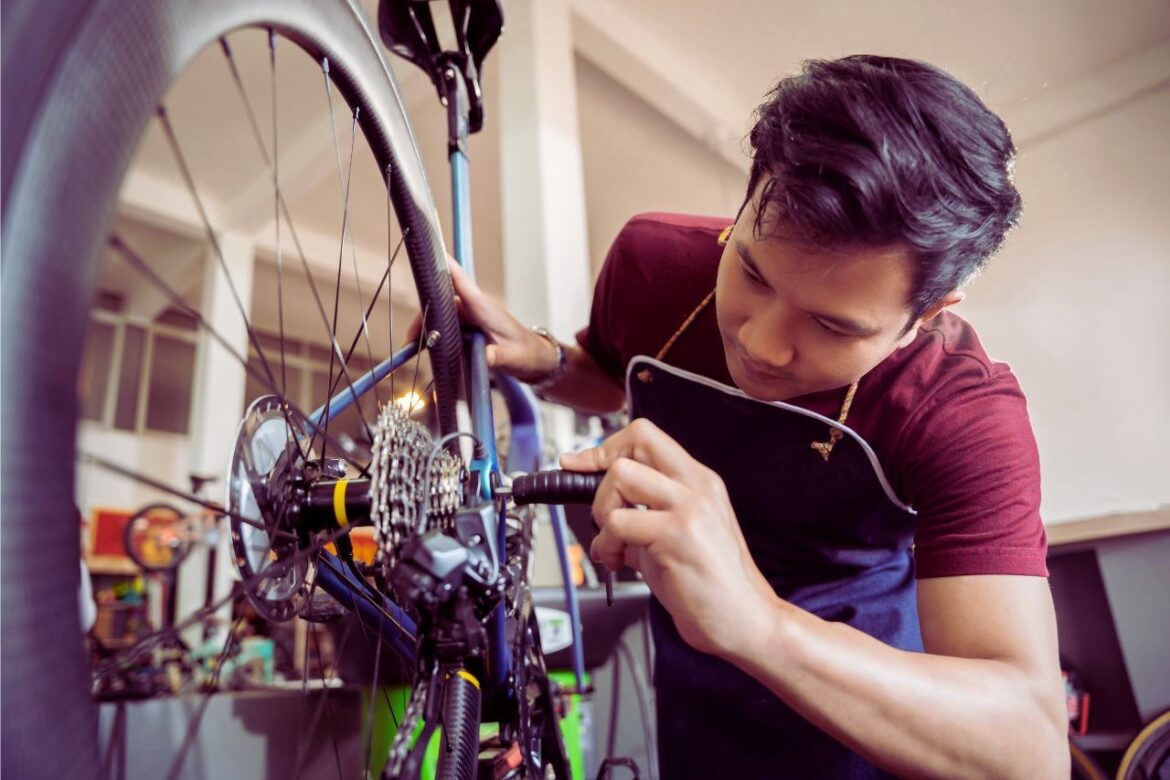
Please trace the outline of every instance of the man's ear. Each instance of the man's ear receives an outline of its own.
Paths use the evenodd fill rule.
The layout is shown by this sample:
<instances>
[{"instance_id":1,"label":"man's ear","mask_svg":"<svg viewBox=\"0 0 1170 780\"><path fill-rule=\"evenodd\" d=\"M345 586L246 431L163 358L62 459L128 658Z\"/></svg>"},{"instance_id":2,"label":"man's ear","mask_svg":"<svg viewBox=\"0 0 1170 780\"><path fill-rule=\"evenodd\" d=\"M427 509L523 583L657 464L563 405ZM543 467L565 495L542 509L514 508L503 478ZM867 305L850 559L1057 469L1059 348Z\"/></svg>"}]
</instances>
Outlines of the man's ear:
<instances>
[{"instance_id":1,"label":"man's ear","mask_svg":"<svg viewBox=\"0 0 1170 780\"><path fill-rule=\"evenodd\" d=\"M965 292L957 289L948 293L940 299L923 313L918 320L920 325L930 321L945 309L962 302L965 298Z\"/></svg>"},{"instance_id":2,"label":"man's ear","mask_svg":"<svg viewBox=\"0 0 1170 780\"><path fill-rule=\"evenodd\" d=\"M903 348L913 341L920 326L930 321L947 308L962 302L965 298L965 292L956 288L945 295L924 311L908 330L906 334L898 341L897 348Z\"/></svg>"}]
</instances>

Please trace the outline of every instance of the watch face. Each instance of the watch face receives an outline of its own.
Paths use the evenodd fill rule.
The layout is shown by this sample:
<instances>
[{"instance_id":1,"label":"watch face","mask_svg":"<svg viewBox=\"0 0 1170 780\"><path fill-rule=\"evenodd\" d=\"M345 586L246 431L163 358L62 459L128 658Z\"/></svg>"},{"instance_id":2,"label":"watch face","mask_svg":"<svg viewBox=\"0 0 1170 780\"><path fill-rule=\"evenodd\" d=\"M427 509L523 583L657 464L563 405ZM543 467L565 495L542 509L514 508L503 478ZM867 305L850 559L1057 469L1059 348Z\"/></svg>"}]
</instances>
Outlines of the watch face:
<instances>
[{"instance_id":1,"label":"watch face","mask_svg":"<svg viewBox=\"0 0 1170 780\"><path fill-rule=\"evenodd\" d=\"M530 384L537 390L549 387L559 381L567 367L567 355L563 347L553 334L543 327L534 327L533 331L550 342L555 350L555 367L544 377Z\"/></svg>"}]
</instances>

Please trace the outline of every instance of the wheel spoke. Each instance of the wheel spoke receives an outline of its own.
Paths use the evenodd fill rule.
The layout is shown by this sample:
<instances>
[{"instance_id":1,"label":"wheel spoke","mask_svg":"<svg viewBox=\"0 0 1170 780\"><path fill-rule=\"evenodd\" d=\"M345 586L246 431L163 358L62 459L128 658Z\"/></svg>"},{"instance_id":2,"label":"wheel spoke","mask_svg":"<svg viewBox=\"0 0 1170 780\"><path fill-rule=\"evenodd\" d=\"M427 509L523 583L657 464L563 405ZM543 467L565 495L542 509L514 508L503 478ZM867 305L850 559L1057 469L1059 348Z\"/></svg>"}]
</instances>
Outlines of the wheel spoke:
<instances>
[{"instance_id":1,"label":"wheel spoke","mask_svg":"<svg viewBox=\"0 0 1170 780\"><path fill-rule=\"evenodd\" d=\"M384 271L378 287L365 313L366 319L370 316L380 297L383 287L389 282L392 287L391 267L399 252L408 231L405 231L391 257L386 271ZM362 335L362 331L360 328L355 334L345 355L346 362L350 359ZM333 397L341 378L340 375L334 379L329 388L327 401ZM393 376L402 366L390 373L389 378L393 384ZM390 345L394 344L392 337L393 332L391 328L391 338ZM418 360L418 354L414 358Z\"/></svg>"},{"instance_id":2,"label":"wheel spoke","mask_svg":"<svg viewBox=\"0 0 1170 780\"><path fill-rule=\"evenodd\" d=\"M237 92L240 97L259 152L266 168L276 183L276 195L279 211L287 226L323 325L334 353L340 353L335 331L325 310L315 278L310 268L286 199L274 172L275 165L266 145L250 100L245 89L230 46L226 38L220 38L220 45ZM329 437L326 431L322 431L324 439L340 452L346 452L345 448ZM349 385L352 393L354 383L343 366L343 374ZM309 445L310 449L314 446L316 439L315 433ZM371 433L367 424L367 435Z\"/></svg>"},{"instance_id":3,"label":"wheel spoke","mask_svg":"<svg viewBox=\"0 0 1170 780\"><path fill-rule=\"evenodd\" d=\"M393 283L391 275L391 269L401 247L409 231L409 227L405 228L399 240L398 246L391 252L390 248L393 244L392 237L392 202L390 192L391 173L392 169L389 163L385 171L385 175L387 214L387 277L390 281L390 289L387 296L388 345L391 352L395 349L396 342L394 338L393 317ZM395 399L393 372L390 377L390 388L391 400Z\"/></svg>"},{"instance_id":4,"label":"wheel spoke","mask_svg":"<svg viewBox=\"0 0 1170 780\"><path fill-rule=\"evenodd\" d=\"M218 687L220 674L234 643L236 634L243 621L242 615L231 625L223 648L215 665L211 682L206 687L197 712L189 722L185 736L178 753L175 757L167 774L168 780L176 780L181 776L183 765L192 746L212 695Z\"/></svg>"},{"instance_id":5,"label":"wheel spoke","mask_svg":"<svg viewBox=\"0 0 1170 780\"><path fill-rule=\"evenodd\" d=\"M352 177L352 165L356 136L356 129L360 109L355 107L352 119L349 158L349 176L342 173L340 145L333 106L332 92L328 58L323 58L322 68L332 135L342 196L342 214L341 235L335 291L332 332L336 332L341 292L341 281L346 235L349 229L348 214L350 184ZM374 438L359 399L354 390L347 368L346 361L335 338L333 344L335 356L339 361L339 368L346 378L360 419L368 438L372 442ZM330 356L330 384L332 384L334 354ZM328 430L329 416L327 410L324 421L324 430ZM355 275L357 269L355 253ZM359 309L361 308L359 287Z\"/></svg>"},{"instance_id":6,"label":"wheel spoke","mask_svg":"<svg viewBox=\"0 0 1170 780\"><path fill-rule=\"evenodd\" d=\"M427 333L426 329L427 315L429 312L429 301L422 314L421 325L419 337L419 352L421 353L422 347L427 341L426 337ZM407 397L412 401L415 396L415 391L421 362L417 358L415 364L415 369L412 380L410 392Z\"/></svg>"},{"instance_id":7,"label":"wheel spoke","mask_svg":"<svg viewBox=\"0 0 1170 780\"><path fill-rule=\"evenodd\" d=\"M376 693L380 687L380 668L382 644L380 638L375 641L375 660L370 692L370 703L367 714L368 731L363 758L363 771L368 773L372 754L375 725L374 717L376 709L377 697ZM363 634L366 634L367 645L369 644L368 635L365 631L363 620Z\"/></svg>"},{"instance_id":8,"label":"wheel spoke","mask_svg":"<svg viewBox=\"0 0 1170 780\"><path fill-rule=\"evenodd\" d=\"M274 386L275 380L271 367L255 333L222 252L218 237L211 224L194 182L190 169L184 156L164 105L160 104L156 111L169 145L179 167L181 175L191 195L214 253L226 278L230 292L246 328L249 339L259 356L270 381Z\"/></svg>"},{"instance_id":9,"label":"wheel spoke","mask_svg":"<svg viewBox=\"0 0 1170 780\"><path fill-rule=\"evenodd\" d=\"M230 593L193 613L187 618L172 627L160 630L143 637L133 645L117 652L110 658L95 668L95 676L101 678L116 671L121 664L128 663L166 639L177 636L183 631L199 623L239 596L255 588L265 580L287 571L301 562L315 556L329 544L335 542L351 533L355 526L347 526L317 539L313 544L244 581L236 584ZM383 613L399 630L409 634L405 628L390 616Z\"/></svg>"},{"instance_id":10,"label":"wheel spoke","mask_svg":"<svg viewBox=\"0 0 1170 780\"><path fill-rule=\"evenodd\" d=\"M178 309L194 319L230 354L243 366L244 370L276 397L301 420L311 419L303 410L286 397L281 395L270 372L265 376L247 362L231 344L217 331L209 325L201 313L189 306L176 291L167 284L117 233L109 235L109 244L134 268L148 278L171 302ZM358 469L363 476L369 476L366 466L344 455L348 450L338 441L327 434L323 434L324 440L335 447L346 461Z\"/></svg>"},{"instance_id":11,"label":"wheel spoke","mask_svg":"<svg viewBox=\"0 0 1170 780\"><path fill-rule=\"evenodd\" d=\"M343 202L342 255L347 238L349 244L358 303L358 308L361 318L359 333L364 335L369 366L375 365L369 333L368 322L369 311L363 311L364 303L359 269L356 253L356 242L353 237L352 226L348 220L349 193L352 182L352 168L355 149L356 131L359 109L355 108L351 130L349 157L346 176L342 177L340 154L338 149L337 157L339 180ZM382 402L376 383L373 388L377 404L376 408L380 408ZM330 100L330 113L332 118L332 104ZM337 147L337 140L335 135L335 150ZM345 363L349 358L348 353L345 357ZM389 348L393 351L393 341ZM333 125L335 134L337 128Z\"/></svg>"},{"instance_id":12,"label":"wheel spoke","mask_svg":"<svg viewBox=\"0 0 1170 780\"><path fill-rule=\"evenodd\" d=\"M288 395L287 368L287 357L285 331L283 297L283 254L281 240L280 191L279 178L278 105L277 77L276 72L276 32L270 29L268 33L272 116L272 147L273 153L271 170L273 186L274 216L274 238L278 285L277 292L278 331L281 362L281 388L284 395ZM301 448L300 439L293 434L293 426L286 406L282 406L288 430L288 441L296 446L303 460L308 460L308 452ZM242 85L238 79L238 73L233 67L233 73L242 91ZM250 104L248 114L252 116Z\"/></svg>"},{"instance_id":13,"label":"wheel spoke","mask_svg":"<svg viewBox=\"0 0 1170 780\"><path fill-rule=\"evenodd\" d=\"M323 663L315 622L310 622L309 627L321 672L322 687L319 699L310 722L308 733L298 740L300 745L294 777L299 777L305 761L313 745L313 738L316 734L322 713L328 710L331 723L334 716L328 700L333 674L336 670L337 660L344 652L353 629L352 622L348 625L334 653L334 662L328 676ZM339 750L336 740L336 729L331 729L330 734L339 778L343 776ZM305 689L307 692L307 665L306 663ZM309 650L306 645L306 655Z\"/></svg>"},{"instance_id":14,"label":"wheel spoke","mask_svg":"<svg viewBox=\"0 0 1170 780\"><path fill-rule=\"evenodd\" d=\"M228 511L224 506L200 498L194 495L170 486L159 480L154 479L144 474L120 465L96 455L82 451L78 453L81 461L91 463L103 469L120 475L160 491L185 500L242 523L294 541L298 538L296 534L278 529L269 530L264 524Z\"/></svg>"}]
</instances>

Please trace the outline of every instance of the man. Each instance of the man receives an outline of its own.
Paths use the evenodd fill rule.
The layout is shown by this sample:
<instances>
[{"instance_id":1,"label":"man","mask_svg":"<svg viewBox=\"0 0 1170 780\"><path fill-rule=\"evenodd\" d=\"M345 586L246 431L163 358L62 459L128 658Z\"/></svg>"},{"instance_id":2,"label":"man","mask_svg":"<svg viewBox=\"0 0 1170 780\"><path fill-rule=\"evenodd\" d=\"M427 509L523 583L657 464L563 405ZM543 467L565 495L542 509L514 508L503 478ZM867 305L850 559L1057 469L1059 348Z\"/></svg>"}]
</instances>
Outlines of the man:
<instances>
[{"instance_id":1,"label":"man","mask_svg":"<svg viewBox=\"0 0 1170 780\"><path fill-rule=\"evenodd\" d=\"M946 310L963 299L962 287L1000 245L1020 213L1020 199L1009 178L1014 149L1006 128L969 89L935 67L900 59L861 56L806 64L800 75L782 80L758 111L747 197L735 221L663 215L637 216L618 235L598 281L590 322L570 347L524 327L452 268L464 316L488 333L488 362L538 385L546 396L587 411L613 411L628 403L635 422L593 450L562 457L564 469L607 472L592 509L601 528L591 555L612 569L625 563L641 572L653 593L660 759L664 777L916 776L1065 777L1069 769L1053 610L1047 584L1036 450L1022 394L1008 367L988 359L970 325Z\"/></svg>"}]
</instances>

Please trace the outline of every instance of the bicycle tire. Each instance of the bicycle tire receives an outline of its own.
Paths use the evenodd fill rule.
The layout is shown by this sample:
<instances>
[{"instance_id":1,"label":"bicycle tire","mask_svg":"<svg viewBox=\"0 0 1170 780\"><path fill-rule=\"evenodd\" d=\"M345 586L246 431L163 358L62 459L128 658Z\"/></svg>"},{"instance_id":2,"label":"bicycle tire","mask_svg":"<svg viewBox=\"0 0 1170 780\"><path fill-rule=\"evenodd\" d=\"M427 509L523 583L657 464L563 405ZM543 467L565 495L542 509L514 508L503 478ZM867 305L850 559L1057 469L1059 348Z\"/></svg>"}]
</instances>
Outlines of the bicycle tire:
<instances>
[{"instance_id":1,"label":"bicycle tire","mask_svg":"<svg viewBox=\"0 0 1170 780\"><path fill-rule=\"evenodd\" d=\"M90 696L77 607L77 534L73 503L77 418L76 379L96 278L97 260L121 183L143 131L165 89L197 53L228 32L245 27L271 28L312 54L329 57L333 82L347 102L364 106L360 125L382 171L389 170L389 189L399 225L410 228L404 241L429 329L442 335L429 349L441 431L454 431L462 358L458 321L433 204L417 148L381 49L356 1L322 3L302 0L95 0L89 3L5 4L5 129L18 129L4 146L3 206L2 365L5 382L0 418L6 457L3 464L2 602L3 774L24 777L88 777L100 770L96 707ZM8 92L16 81L30 85Z\"/></svg>"},{"instance_id":2,"label":"bicycle tire","mask_svg":"<svg viewBox=\"0 0 1170 780\"><path fill-rule=\"evenodd\" d=\"M1124 753L1117 772L1117 780L1159 780L1170 775L1170 709L1148 723L1131 742Z\"/></svg>"},{"instance_id":3,"label":"bicycle tire","mask_svg":"<svg viewBox=\"0 0 1170 780\"><path fill-rule=\"evenodd\" d=\"M141 552L135 538L136 530L140 520L146 520L161 511L173 514L180 523L185 516L175 506L163 503L145 505L128 519L123 529L123 546L128 556L142 571L159 573L175 571L188 556L192 548L191 541L185 541L180 544L166 565L160 565L147 559Z\"/></svg>"},{"instance_id":4,"label":"bicycle tire","mask_svg":"<svg viewBox=\"0 0 1170 780\"><path fill-rule=\"evenodd\" d=\"M1071 776L1080 780L1107 780L1108 776L1102 767L1070 736L1069 742L1070 754Z\"/></svg>"}]
</instances>

